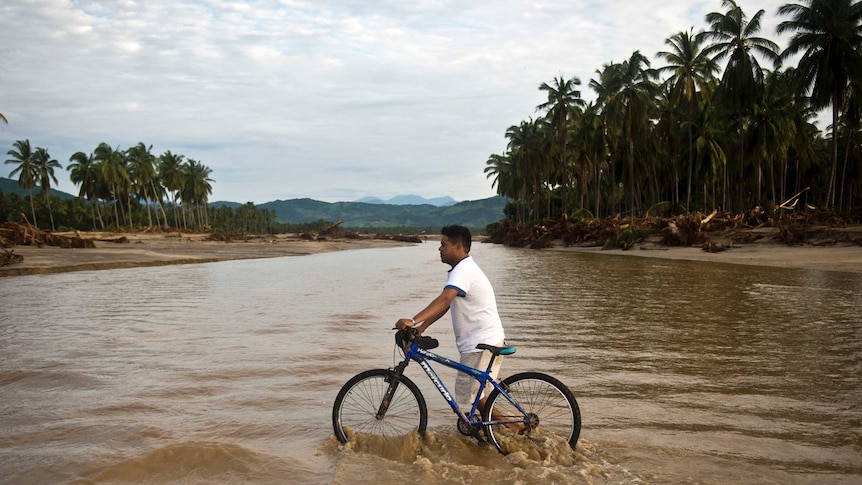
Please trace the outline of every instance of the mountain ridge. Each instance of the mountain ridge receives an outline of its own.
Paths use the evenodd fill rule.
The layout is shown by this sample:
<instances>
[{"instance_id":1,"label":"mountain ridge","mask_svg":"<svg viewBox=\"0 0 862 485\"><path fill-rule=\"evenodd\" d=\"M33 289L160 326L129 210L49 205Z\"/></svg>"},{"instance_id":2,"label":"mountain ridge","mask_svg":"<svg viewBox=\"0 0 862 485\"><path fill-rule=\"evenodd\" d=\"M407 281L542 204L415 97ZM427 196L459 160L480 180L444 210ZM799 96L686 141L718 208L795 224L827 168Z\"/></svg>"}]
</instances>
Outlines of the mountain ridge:
<instances>
[{"instance_id":1,"label":"mountain ridge","mask_svg":"<svg viewBox=\"0 0 862 485\"><path fill-rule=\"evenodd\" d=\"M334 222L341 221L345 227L374 229L381 228L437 228L450 224L461 224L475 230L483 231L487 225L504 219L505 198L498 196L477 200L456 202L448 197L428 199L413 195L395 197L381 203L365 202L324 202L309 198L270 201L260 204L254 204L257 208L274 211L279 222L290 223L308 223L322 220ZM25 197L29 194L17 185L17 181L0 176L0 189L5 193L15 193ZM215 201L208 204L211 208L225 206L234 210L246 204L229 201ZM51 188L50 195L65 199L74 198L77 196ZM399 200L412 201L407 204L393 204ZM431 202L444 203L451 201L450 205L436 205ZM34 189L34 196L38 194L38 189Z\"/></svg>"}]
</instances>

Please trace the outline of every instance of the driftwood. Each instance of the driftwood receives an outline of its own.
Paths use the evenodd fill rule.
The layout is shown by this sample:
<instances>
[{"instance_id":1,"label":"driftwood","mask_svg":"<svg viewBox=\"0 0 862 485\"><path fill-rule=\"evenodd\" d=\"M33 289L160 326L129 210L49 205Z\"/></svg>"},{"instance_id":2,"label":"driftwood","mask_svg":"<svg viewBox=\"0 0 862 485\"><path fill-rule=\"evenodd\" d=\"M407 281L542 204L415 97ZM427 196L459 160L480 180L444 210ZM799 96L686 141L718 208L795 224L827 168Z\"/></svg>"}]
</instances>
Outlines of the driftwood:
<instances>
[{"instance_id":1,"label":"driftwood","mask_svg":"<svg viewBox=\"0 0 862 485\"><path fill-rule=\"evenodd\" d=\"M0 252L0 267L12 264L19 263L23 261L23 256L14 254L14 250L1 249Z\"/></svg>"},{"instance_id":2,"label":"driftwood","mask_svg":"<svg viewBox=\"0 0 862 485\"><path fill-rule=\"evenodd\" d=\"M559 244L566 246L596 246L626 248L654 234L662 234L662 244L669 246L701 246L706 251L714 252L728 249L734 245L766 237L754 229L771 228L781 243L792 244L807 243L814 239L832 238L841 243L861 244L857 231L838 231L838 229L862 224L862 211L843 213L821 210L807 210L789 214L776 211L767 212L757 209L744 213L736 214L714 211L707 216L699 213L669 217L648 216L632 219L619 216L601 219L572 219L556 220L546 219L525 224L506 219L490 226L488 234L490 242L516 247L543 248Z\"/></svg>"},{"instance_id":3,"label":"driftwood","mask_svg":"<svg viewBox=\"0 0 862 485\"><path fill-rule=\"evenodd\" d=\"M0 223L0 245L4 248L9 248L17 245L42 247L43 246L52 246L66 248L94 248L95 244L92 240L83 238L79 236L70 237L57 235L43 231L29 224L16 223L12 222Z\"/></svg>"}]
</instances>

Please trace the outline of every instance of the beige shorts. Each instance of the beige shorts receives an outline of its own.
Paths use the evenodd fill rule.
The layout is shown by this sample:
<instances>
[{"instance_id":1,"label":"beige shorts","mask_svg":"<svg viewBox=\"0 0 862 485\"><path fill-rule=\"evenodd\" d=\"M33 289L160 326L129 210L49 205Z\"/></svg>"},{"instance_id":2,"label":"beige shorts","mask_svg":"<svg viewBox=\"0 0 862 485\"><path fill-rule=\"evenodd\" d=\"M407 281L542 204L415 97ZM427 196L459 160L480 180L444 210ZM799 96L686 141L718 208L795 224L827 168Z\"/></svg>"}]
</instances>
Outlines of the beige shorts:
<instances>
[{"instance_id":1,"label":"beige shorts","mask_svg":"<svg viewBox=\"0 0 862 485\"><path fill-rule=\"evenodd\" d=\"M458 372L456 378L454 393L456 402L464 413L469 413L479 388L479 382L470 375L462 372ZM492 354L489 350L480 351L461 354L460 363L467 366L484 371L488 367ZM496 381L503 360L503 356L496 356L490 374ZM493 388L487 384L483 391L483 398L487 396ZM504 340L494 345L502 347L506 345Z\"/></svg>"}]
</instances>

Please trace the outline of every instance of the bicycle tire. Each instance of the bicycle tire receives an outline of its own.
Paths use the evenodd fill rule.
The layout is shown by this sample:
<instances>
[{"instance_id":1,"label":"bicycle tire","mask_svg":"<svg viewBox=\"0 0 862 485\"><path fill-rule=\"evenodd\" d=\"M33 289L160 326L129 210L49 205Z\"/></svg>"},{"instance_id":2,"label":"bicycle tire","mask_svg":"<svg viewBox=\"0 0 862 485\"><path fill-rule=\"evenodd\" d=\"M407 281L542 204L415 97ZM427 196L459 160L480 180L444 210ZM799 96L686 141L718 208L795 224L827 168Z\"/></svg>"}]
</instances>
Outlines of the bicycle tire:
<instances>
[{"instance_id":1,"label":"bicycle tire","mask_svg":"<svg viewBox=\"0 0 862 485\"><path fill-rule=\"evenodd\" d=\"M400 376L398 386L391 400L388 410L383 418L377 420L377 413L389 385L389 376L395 377L395 373L390 369L373 369L358 374L346 382L339 392L333 404L332 419L335 436L342 443L347 443L351 433L361 433L378 436L388 437L405 435L415 429L423 436L427 425L427 407L423 396L417 386L406 376Z\"/></svg>"},{"instance_id":2,"label":"bicycle tire","mask_svg":"<svg viewBox=\"0 0 862 485\"><path fill-rule=\"evenodd\" d=\"M484 426L486 437L503 455L508 453L506 444L512 441L514 437L522 434L529 438L540 438L545 442L566 442L571 449L575 449L581 431L581 418L578 404L570 390L559 380L546 374L535 372L525 372L510 376L502 381L503 386L511 397L530 415L538 417L538 427L534 429L520 428L514 430L504 424ZM482 413L482 421L492 421L492 416L520 419L522 415L499 390L494 389L488 397Z\"/></svg>"}]
</instances>

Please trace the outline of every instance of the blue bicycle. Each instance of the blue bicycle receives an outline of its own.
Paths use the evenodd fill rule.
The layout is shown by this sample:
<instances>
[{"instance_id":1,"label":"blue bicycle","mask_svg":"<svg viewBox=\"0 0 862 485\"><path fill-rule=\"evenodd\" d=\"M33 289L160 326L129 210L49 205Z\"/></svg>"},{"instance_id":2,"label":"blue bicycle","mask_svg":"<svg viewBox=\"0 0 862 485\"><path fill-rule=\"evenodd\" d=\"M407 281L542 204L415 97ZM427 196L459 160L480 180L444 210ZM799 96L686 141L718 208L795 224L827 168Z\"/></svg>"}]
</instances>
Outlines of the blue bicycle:
<instances>
[{"instance_id":1,"label":"blue bicycle","mask_svg":"<svg viewBox=\"0 0 862 485\"><path fill-rule=\"evenodd\" d=\"M510 376L498 382L488 374L497 356L515 354L515 347L499 347L482 344L476 348L492 352L492 358L487 369L481 370L468 367L429 351L439 346L436 339L418 335L414 327L396 332L396 345L404 359L392 369L374 369L357 374L342 387L334 402L332 416L335 435L341 443L346 443L357 433L380 436L402 436L416 429L421 436L426 430L428 415L425 399L416 384L403 374L410 361L415 361L424 371L458 417L457 427L462 434L492 443L503 454L518 448L518 440L528 439L553 445L565 443L574 450L580 434L581 419L578 405L570 390L556 378L539 372L525 372ZM479 382L479 391L470 409L466 412L460 408L431 366L432 361L468 374ZM483 390L490 385L492 389L482 409L479 405Z\"/></svg>"}]
</instances>

